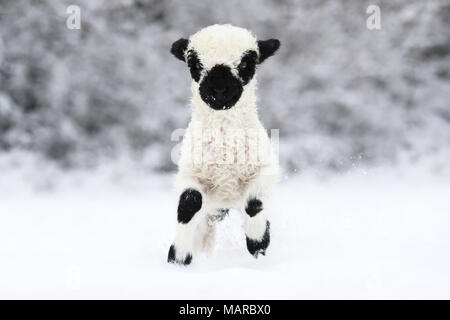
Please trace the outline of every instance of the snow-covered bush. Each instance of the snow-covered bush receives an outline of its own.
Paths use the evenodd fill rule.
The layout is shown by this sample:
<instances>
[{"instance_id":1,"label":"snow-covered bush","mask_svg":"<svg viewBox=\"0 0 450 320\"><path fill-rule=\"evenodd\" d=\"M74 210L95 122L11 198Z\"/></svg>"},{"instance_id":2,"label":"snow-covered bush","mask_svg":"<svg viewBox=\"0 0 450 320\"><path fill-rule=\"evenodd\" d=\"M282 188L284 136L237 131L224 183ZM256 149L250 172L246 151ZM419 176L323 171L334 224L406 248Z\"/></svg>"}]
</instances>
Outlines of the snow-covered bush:
<instances>
[{"instance_id":1,"label":"snow-covered bush","mask_svg":"<svg viewBox=\"0 0 450 320\"><path fill-rule=\"evenodd\" d=\"M171 170L170 151L176 142L169 141L173 129L185 127L188 121L189 74L180 77L178 66L169 53L171 41L214 23L230 23L250 29L260 38L277 37L283 44L278 58L259 72L260 113L266 128L280 128L281 165L290 170L318 167L342 170L357 164L376 164L396 161L403 153L412 159L450 147L450 6L447 1L378 1L381 11L381 30L367 30L366 25L368 2L353 0L340 3L332 0L316 1L275 0L224 1L170 0L90 1L86 0L52 1L2 0L0 7L0 153L16 149L27 150L66 166L93 166L106 159L127 155L142 161L142 165L158 170ZM81 30L66 29L66 9L71 3L81 7Z\"/></svg>"}]
</instances>

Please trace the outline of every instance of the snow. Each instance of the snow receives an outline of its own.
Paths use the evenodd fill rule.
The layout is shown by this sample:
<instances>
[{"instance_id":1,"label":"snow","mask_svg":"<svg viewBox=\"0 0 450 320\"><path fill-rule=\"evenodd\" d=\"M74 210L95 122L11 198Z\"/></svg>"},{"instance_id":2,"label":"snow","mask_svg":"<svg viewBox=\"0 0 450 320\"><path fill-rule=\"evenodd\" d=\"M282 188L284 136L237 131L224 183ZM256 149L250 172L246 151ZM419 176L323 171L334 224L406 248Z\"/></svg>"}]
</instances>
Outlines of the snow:
<instances>
[{"instance_id":1,"label":"snow","mask_svg":"<svg viewBox=\"0 0 450 320\"><path fill-rule=\"evenodd\" d=\"M272 243L266 256L255 259L246 251L240 213L234 211L218 225L217 247L209 256L197 255L189 268L166 264L167 251L174 237L176 198L172 191L172 175L144 175L139 172L124 177L112 170L65 174L54 187L40 188L33 187L33 175L22 175L16 172L5 173L0 183L0 298L84 298L223 299L338 298L375 299L450 298L450 185L448 176L387 169L370 169L324 178L304 173L283 180L268 207L271 212ZM19 187L21 179L29 188ZM34 175L44 176L43 171Z\"/></svg>"},{"instance_id":2,"label":"snow","mask_svg":"<svg viewBox=\"0 0 450 320\"><path fill-rule=\"evenodd\" d=\"M448 1L381 1L381 30L373 31L366 29L368 3L356 0L339 3L335 1L265 1L213 0L213 4L195 0L149 1L69 1L81 7L82 30L67 30L67 2L43 0L39 1L2 1L0 28L0 298L445 298L450 299L450 179L449 36ZM190 117L190 77L187 68L168 52L173 41L214 23L229 23L250 29L260 39L279 38L282 44L278 53L258 68L258 104L262 122L269 133L279 129L280 164L290 176L282 181L271 204L272 243L267 256L255 260L246 252L241 216L235 210L219 226L217 249L209 256L195 256L192 265L186 268L166 264L166 256L175 232L176 195L172 191L172 176L179 143Z\"/></svg>"}]
</instances>

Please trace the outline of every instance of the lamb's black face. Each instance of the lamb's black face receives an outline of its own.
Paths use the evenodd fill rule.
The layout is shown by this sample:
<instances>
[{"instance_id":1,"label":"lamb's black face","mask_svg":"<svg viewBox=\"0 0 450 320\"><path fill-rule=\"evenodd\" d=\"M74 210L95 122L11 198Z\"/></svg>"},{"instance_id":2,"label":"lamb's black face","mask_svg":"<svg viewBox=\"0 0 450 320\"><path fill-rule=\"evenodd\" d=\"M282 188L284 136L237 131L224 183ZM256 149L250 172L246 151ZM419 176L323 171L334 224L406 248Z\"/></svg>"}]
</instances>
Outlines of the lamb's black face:
<instances>
[{"instance_id":1,"label":"lamb's black face","mask_svg":"<svg viewBox=\"0 0 450 320\"><path fill-rule=\"evenodd\" d=\"M256 64L263 62L266 58L272 55L278 49L280 44L278 40L272 39L258 42L259 55L255 50L250 50L243 52L239 61L236 61L232 67L224 64L216 64L208 70L205 69L197 53L194 49L187 50L189 40L182 38L173 43L171 50L172 54L179 59L187 62L193 80L199 84L199 94L203 101L210 107L215 110L226 110L232 108L239 100L246 86L254 76L255 72Z\"/></svg>"},{"instance_id":2,"label":"lamb's black face","mask_svg":"<svg viewBox=\"0 0 450 320\"><path fill-rule=\"evenodd\" d=\"M243 89L243 83L233 75L229 67L224 65L215 65L212 69L208 71L205 77L201 81L199 87L199 92L203 101L215 110L224 110L229 109L234 106L241 96Z\"/></svg>"},{"instance_id":3,"label":"lamb's black face","mask_svg":"<svg viewBox=\"0 0 450 320\"><path fill-rule=\"evenodd\" d=\"M204 70L203 66L197 54L194 50L190 50L187 55L187 61L193 80L199 83L199 92L203 101L214 110L224 110L229 109L235 105L239 100L243 91L244 87L253 77L255 72L257 53L253 50L245 52L240 60L235 72L238 76L234 75L230 67L222 64L217 64L209 70Z\"/></svg>"}]
</instances>

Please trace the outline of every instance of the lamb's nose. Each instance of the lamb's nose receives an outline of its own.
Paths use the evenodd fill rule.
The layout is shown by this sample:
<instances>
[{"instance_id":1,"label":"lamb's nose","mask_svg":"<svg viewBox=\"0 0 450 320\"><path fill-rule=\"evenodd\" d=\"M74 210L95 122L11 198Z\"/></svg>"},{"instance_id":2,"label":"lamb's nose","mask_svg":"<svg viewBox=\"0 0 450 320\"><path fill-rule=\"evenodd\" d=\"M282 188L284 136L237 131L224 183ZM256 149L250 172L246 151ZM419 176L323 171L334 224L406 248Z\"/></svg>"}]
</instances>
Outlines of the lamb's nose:
<instances>
[{"instance_id":1,"label":"lamb's nose","mask_svg":"<svg viewBox=\"0 0 450 320\"><path fill-rule=\"evenodd\" d=\"M226 90L226 88L213 88L214 92L219 94L223 94Z\"/></svg>"}]
</instances>

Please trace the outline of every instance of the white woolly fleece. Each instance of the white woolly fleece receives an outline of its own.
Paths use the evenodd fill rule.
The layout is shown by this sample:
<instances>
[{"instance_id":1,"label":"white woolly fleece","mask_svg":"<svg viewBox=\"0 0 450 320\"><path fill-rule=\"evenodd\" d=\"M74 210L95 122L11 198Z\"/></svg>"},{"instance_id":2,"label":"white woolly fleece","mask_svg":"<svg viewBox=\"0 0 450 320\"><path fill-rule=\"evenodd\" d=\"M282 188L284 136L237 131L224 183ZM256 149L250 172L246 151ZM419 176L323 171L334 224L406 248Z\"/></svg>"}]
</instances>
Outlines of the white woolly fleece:
<instances>
[{"instance_id":1,"label":"white woolly fleece","mask_svg":"<svg viewBox=\"0 0 450 320\"><path fill-rule=\"evenodd\" d=\"M187 188L195 188L203 194L210 207L222 208L231 207L242 207L249 196L258 196L264 201L269 195L272 185L276 182L278 175L278 163L273 153L267 133L260 122L257 113L255 90L256 90L256 74L251 81L243 87L243 92L239 100L230 110L215 110L211 108L200 98L198 82L192 81L192 117L184 138L181 153L177 178L177 188L180 193ZM208 70L217 64L228 65L237 76L237 66L240 62L242 55L249 50L254 50L258 52L257 40L248 30L230 25L214 25L203 29L191 36L186 53L191 49L195 50L204 68ZM205 161L217 157L217 147L214 143L221 139L226 139L226 134L235 132L243 144L236 144L232 152L235 156L234 162L225 164ZM237 160L243 157L247 160L255 156L252 142L257 136L259 151L258 161L246 161L242 163ZM204 135L209 129L222 136L212 139L205 139ZM202 159L200 162L195 160Z\"/></svg>"},{"instance_id":2,"label":"white woolly fleece","mask_svg":"<svg viewBox=\"0 0 450 320\"><path fill-rule=\"evenodd\" d=\"M190 37L187 52L191 49L195 49L205 69L209 70L211 68L216 64L223 64L233 68L239 64L241 56L246 50L254 50L258 52L257 40L251 33L251 32L243 28L237 27L228 24L226 25L213 25L202 29Z\"/></svg>"}]
</instances>

